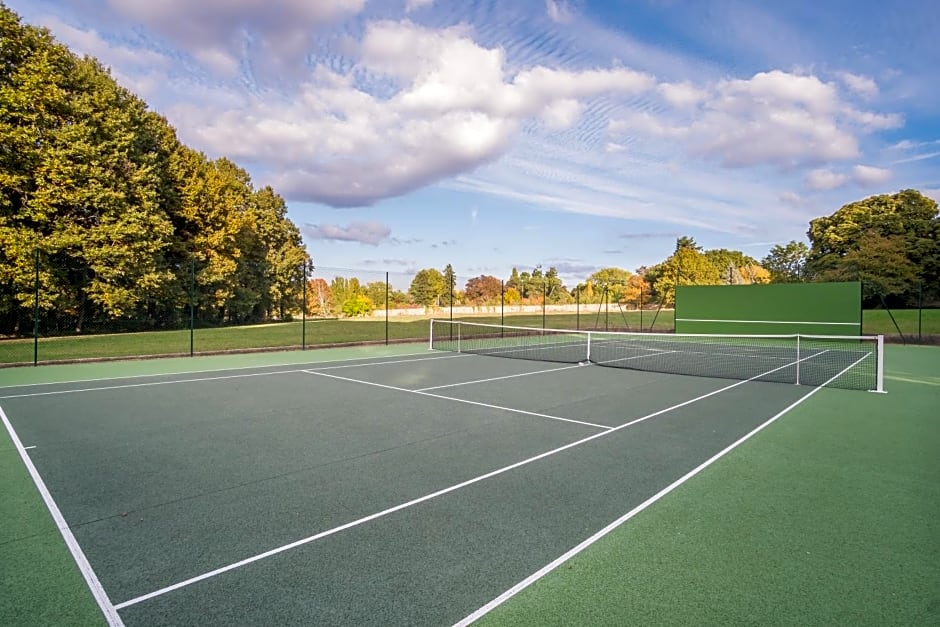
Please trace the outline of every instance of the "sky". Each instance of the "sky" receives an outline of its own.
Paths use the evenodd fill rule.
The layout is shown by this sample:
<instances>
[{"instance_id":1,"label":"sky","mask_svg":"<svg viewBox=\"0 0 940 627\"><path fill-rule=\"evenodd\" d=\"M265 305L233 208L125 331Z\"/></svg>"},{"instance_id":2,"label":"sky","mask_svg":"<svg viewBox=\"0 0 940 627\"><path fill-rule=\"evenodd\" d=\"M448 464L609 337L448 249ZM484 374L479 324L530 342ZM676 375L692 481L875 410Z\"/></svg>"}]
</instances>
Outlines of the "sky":
<instances>
[{"instance_id":1,"label":"sky","mask_svg":"<svg viewBox=\"0 0 940 627\"><path fill-rule=\"evenodd\" d=\"M639 268L668 258L679 236L692 236L702 247L736 249L760 260L774 244L805 240L809 221L870 195L914 188L940 200L940 13L933 0L868 1L618 0L5 0L27 23L44 27L75 52L97 57L119 82L168 119L183 142L212 158L227 156L249 171L255 186L270 185L283 196L316 266L410 273L450 263L461 277L553 266L570 286L601 267Z\"/></svg>"}]
</instances>

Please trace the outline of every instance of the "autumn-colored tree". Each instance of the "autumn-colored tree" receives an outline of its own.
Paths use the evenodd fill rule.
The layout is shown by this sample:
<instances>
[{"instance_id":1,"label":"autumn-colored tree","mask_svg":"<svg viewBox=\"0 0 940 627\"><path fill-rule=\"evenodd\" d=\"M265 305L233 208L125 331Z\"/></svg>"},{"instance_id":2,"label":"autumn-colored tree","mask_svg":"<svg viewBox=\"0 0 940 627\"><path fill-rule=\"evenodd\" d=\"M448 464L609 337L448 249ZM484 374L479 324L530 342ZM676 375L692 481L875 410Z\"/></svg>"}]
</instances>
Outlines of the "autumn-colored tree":
<instances>
[{"instance_id":1,"label":"autumn-colored tree","mask_svg":"<svg viewBox=\"0 0 940 627\"><path fill-rule=\"evenodd\" d=\"M479 305L495 303L499 302L502 285L498 278L488 275L482 275L469 279L466 283L464 292L467 300L474 304Z\"/></svg>"}]
</instances>

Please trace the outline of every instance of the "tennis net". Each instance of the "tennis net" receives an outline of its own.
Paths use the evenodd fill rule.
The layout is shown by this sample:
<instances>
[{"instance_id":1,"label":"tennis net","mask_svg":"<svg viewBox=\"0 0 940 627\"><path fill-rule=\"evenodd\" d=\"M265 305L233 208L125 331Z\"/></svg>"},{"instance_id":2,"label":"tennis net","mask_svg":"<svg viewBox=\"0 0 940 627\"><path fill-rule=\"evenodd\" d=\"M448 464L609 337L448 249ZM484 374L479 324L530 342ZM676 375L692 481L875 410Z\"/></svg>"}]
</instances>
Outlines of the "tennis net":
<instances>
[{"instance_id":1,"label":"tennis net","mask_svg":"<svg viewBox=\"0 0 940 627\"><path fill-rule=\"evenodd\" d=\"M663 334L564 330L495 325L462 321L431 320L430 349L561 363L590 363L603 366L672 374L743 380L767 381L883 392L883 336L752 335Z\"/></svg>"}]
</instances>

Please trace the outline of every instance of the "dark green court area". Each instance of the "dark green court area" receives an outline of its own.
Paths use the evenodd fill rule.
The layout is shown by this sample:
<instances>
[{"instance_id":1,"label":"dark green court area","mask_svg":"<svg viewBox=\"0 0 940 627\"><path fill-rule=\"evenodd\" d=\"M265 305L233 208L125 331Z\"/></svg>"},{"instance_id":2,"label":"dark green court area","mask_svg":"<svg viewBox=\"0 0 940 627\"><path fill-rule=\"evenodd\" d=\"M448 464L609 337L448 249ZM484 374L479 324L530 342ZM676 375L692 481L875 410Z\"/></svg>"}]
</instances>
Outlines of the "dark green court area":
<instances>
[{"instance_id":1,"label":"dark green court area","mask_svg":"<svg viewBox=\"0 0 940 627\"><path fill-rule=\"evenodd\" d=\"M415 355L2 388L0 404L122 620L128 625L191 624L453 624L682 477L810 392L806 386L680 376L436 352Z\"/></svg>"}]
</instances>

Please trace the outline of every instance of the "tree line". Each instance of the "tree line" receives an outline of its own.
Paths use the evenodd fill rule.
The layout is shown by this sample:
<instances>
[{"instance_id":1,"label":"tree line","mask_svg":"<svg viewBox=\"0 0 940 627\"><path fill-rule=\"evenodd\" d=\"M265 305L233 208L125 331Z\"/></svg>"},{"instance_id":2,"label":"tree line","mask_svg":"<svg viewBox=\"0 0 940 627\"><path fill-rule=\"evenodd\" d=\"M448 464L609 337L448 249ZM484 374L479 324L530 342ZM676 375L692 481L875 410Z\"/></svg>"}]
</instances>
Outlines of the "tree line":
<instances>
[{"instance_id":1,"label":"tree line","mask_svg":"<svg viewBox=\"0 0 940 627\"><path fill-rule=\"evenodd\" d=\"M298 309L303 276L297 270L308 259L297 227L288 219L285 201L269 187L255 189L247 172L225 157L213 160L181 143L167 121L118 84L94 58L80 58L55 42L47 30L25 25L6 7L0 4L0 334L31 331L36 312L45 327L85 327L131 323L153 327L170 325L191 313L200 321L211 324L283 317Z\"/></svg>"}]
</instances>

